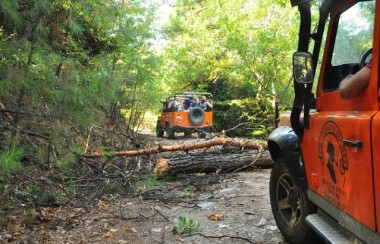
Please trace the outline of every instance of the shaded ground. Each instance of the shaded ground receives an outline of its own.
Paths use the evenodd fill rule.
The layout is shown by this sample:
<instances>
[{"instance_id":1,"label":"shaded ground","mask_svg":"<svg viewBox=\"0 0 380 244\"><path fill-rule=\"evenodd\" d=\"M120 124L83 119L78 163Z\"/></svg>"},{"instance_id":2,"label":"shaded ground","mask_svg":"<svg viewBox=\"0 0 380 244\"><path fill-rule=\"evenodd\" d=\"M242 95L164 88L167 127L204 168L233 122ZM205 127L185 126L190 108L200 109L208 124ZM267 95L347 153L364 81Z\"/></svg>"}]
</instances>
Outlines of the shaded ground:
<instances>
[{"instance_id":1,"label":"shaded ground","mask_svg":"<svg viewBox=\"0 0 380 244\"><path fill-rule=\"evenodd\" d=\"M137 194L133 194L129 197L116 195L112 195L98 199L83 200L70 206L42 208L33 213L13 213L3 217L0 221L0 242L9 243L284 243L283 238L275 224L270 208L268 188L270 169L254 169L249 171L226 174L199 174L178 176L172 181L162 181L142 182L137 189ZM191 233L185 229L191 225L178 223L180 218L195 222ZM181 227L185 228L182 234L176 234L172 231L174 227L181 232ZM182 143L179 139L174 143Z\"/></svg>"}]
</instances>

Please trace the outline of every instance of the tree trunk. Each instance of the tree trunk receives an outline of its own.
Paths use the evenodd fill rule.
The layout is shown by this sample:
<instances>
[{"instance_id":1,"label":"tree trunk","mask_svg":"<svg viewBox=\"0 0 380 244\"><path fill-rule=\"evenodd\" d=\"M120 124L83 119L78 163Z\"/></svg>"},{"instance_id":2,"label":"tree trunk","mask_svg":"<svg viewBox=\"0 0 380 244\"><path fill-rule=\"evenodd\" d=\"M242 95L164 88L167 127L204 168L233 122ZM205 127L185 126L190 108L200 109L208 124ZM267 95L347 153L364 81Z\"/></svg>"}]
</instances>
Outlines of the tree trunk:
<instances>
[{"instance_id":1,"label":"tree trunk","mask_svg":"<svg viewBox=\"0 0 380 244\"><path fill-rule=\"evenodd\" d=\"M166 146L160 145L156 148L149 148L137 150L123 151L112 152L108 154L104 155L103 153L99 152L91 152L90 154L86 154L82 155L83 157L94 158L98 158L106 156L111 157L123 156L130 157L142 155L151 155L166 152L183 151L187 153L190 151L205 148L209 148L215 146L228 146L235 147L243 149L253 149L257 150L262 151L267 149L267 145L262 143L258 143L250 141L240 141L234 140L230 138L216 138L212 140L203 141L195 144L185 145L186 144L177 145L172 145Z\"/></svg>"},{"instance_id":2,"label":"tree trunk","mask_svg":"<svg viewBox=\"0 0 380 244\"><path fill-rule=\"evenodd\" d=\"M168 158L157 158L156 165L154 171L155 174L160 176L165 175L175 175L183 173L200 173L226 171L235 171L251 167L270 167L273 163L268 151L264 151L260 152L256 151L247 151L249 152L231 153L221 153L217 154L213 153L203 153L183 154Z\"/></svg>"}]
</instances>

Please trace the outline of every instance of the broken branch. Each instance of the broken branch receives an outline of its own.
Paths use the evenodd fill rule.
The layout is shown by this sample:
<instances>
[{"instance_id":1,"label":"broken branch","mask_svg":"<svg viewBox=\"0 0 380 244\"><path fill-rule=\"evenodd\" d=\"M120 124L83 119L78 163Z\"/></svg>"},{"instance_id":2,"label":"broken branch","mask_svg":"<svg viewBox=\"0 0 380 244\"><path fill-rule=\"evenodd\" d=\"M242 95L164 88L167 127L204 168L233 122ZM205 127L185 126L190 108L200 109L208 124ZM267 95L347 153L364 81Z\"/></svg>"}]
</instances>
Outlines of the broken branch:
<instances>
[{"instance_id":1,"label":"broken branch","mask_svg":"<svg viewBox=\"0 0 380 244\"><path fill-rule=\"evenodd\" d=\"M209 148L213 146L229 146L241 148L246 149L250 149L262 151L268 149L266 144L249 141L240 141L234 140L230 138L217 138L212 140L204 141L200 143L188 145L173 145L165 146L158 144L158 148L150 148L138 150L120 151L108 153L97 152L93 152L90 154L84 154L81 156L88 158L114 157L121 156L130 157L142 155L151 155L166 152L182 151L187 152L194 150L205 148Z\"/></svg>"}]
</instances>

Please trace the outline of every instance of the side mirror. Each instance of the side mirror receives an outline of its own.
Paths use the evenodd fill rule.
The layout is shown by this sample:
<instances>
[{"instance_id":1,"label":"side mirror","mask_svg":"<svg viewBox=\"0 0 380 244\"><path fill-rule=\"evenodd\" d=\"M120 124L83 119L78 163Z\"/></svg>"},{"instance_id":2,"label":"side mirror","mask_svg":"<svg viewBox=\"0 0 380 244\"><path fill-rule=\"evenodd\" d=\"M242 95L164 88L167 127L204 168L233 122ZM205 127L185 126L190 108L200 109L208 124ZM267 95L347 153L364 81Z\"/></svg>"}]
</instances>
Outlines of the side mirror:
<instances>
[{"instance_id":1,"label":"side mirror","mask_svg":"<svg viewBox=\"0 0 380 244\"><path fill-rule=\"evenodd\" d=\"M293 55L293 74L294 78L297 83L305 84L309 84L313 82L314 76L314 74L312 68L312 55L308 52L295 52Z\"/></svg>"}]
</instances>

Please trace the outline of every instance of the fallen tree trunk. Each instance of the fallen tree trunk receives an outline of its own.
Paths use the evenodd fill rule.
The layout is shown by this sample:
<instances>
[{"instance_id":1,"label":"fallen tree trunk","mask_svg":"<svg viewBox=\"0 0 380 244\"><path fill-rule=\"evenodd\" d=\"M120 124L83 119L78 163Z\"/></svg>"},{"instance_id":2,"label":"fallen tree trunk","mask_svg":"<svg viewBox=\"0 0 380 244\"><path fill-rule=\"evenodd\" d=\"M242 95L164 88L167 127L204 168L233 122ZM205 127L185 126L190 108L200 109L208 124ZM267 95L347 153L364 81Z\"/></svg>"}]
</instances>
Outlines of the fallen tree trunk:
<instances>
[{"instance_id":1,"label":"fallen tree trunk","mask_svg":"<svg viewBox=\"0 0 380 244\"><path fill-rule=\"evenodd\" d=\"M179 174L209 172L226 171L228 170L235 171L250 167L270 167L273 163L268 151L255 152L249 151L247 152L220 154L209 154L202 153L177 155L170 158L161 158L157 159L154 171L155 174L160 176L165 175L175 175Z\"/></svg>"},{"instance_id":2,"label":"fallen tree trunk","mask_svg":"<svg viewBox=\"0 0 380 244\"><path fill-rule=\"evenodd\" d=\"M164 146L159 144L157 148L150 148L138 150L122 151L107 153L97 152L93 152L90 154L82 154L83 157L91 158L110 157L123 156L130 157L142 155L150 155L157 154L165 152L182 151L187 153L190 151L199 149L208 148L219 145L224 146L229 146L236 147L244 149L253 149L261 151L268 149L266 144L249 141L240 141L234 140L230 138L216 138L216 139L205 141L199 143L187 145L184 144L180 145L172 145Z\"/></svg>"}]
</instances>

